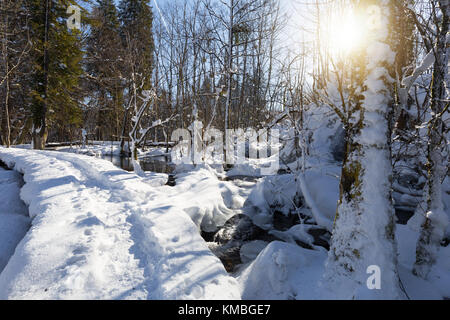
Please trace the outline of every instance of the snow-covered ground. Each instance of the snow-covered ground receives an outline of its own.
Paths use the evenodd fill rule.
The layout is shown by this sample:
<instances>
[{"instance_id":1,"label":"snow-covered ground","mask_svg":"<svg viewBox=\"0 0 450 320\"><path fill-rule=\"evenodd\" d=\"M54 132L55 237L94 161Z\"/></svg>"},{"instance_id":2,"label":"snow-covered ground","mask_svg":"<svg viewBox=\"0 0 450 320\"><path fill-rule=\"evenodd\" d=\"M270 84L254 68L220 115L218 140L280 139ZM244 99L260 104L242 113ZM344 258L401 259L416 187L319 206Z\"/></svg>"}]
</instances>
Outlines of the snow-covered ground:
<instances>
[{"instance_id":1,"label":"snow-covered ground","mask_svg":"<svg viewBox=\"0 0 450 320\"><path fill-rule=\"evenodd\" d=\"M9 262L0 275L0 299L240 299L240 293L237 281L228 275L220 261L212 254L199 234L197 227L182 208L189 208L189 202L178 204L168 195L176 192L169 187L162 186L157 190L150 174L145 180L135 175L116 168L109 162L91 157L67 153L43 152L0 148L0 158L11 167L24 174L25 184L20 194L22 199L29 207L29 214L32 219L32 227L19 244Z\"/></svg>"},{"instance_id":2,"label":"snow-covered ground","mask_svg":"<svg viewBox=\"0 0 450 320\"><path fill-rule=\"evenodd\" d=\"M105 160L73 153L0 148L0 158L17 172L0 170L0 195L3 205L0 215L9 211L18 223L3 219L0 226L7 226L0 236L9 234L6 240L11 240L9 248L0 247L5 261L12 257L0 276L0 299L287 299L319 299L328 297L323 290L323 274L327 253L324 248L313 246L314 250L305 249L295 244L295 239L308 243L308 234L298 224L277 236L283 241L266 242L258 240L247 243L241 248L242 263L234 274L228 274L219 259L211 252L199 231L214 231L237 213L249 214L255 223L270 230L270 207L278 203L280 212L293 210L291 200L295 193L305 191L295 183L291 174L265 177L248 182L240 180L226 181L226 172L218 172L205 165L177 171L176 187L165 186L167 175L146 172L144 178L121 170ZM438 261L427 281L414 277L411 272L415 257L415 247L418 235L417 227L412 222L408 225L398 225L396 233L399 253L399 271L403 286L411 299L439 299L450 296L450 246L442 247ZM305 184L325 230L332 221L338 196L339 165L330 161L321 162L311 158L305 177ZM26 210L18 196L27 204L32 222L28 233L29 221L23 214ZM21 190L21 176L17 171L23 173L25 184ZM443 197L448 209L448 189ZM253 212L248 208L258 208Z\"/></svg>"},{"instance_id":3,"label":"snow-covered ground","mask_svg":"<svg viewBox=\"0 0 450 320\"><path fill-rule=\"evenodd\" d=\"M30 221L28 217L28 211L26 205L21 201L19 196L22 185L22 177L18 172L10 170L6 170L0 167L0 274L4 268L5 268L17 245L25 235L30 225Z\"/></svg>"},{"instance_id":4,"label":"snow-covered ground","mask_svg":"<svg viewBox=\"0 0 450 320\"><path fill-rule=\"evenodd\" d=\"M275 241L270 243L251 264L242 268L237 277L240 285L243 299L279 299L283 300L290 299L306 300L317 299L327 299L328 294L323 288L323 274L327 254L325 250L308 250L293 244ZM420 279L412 274L412 269L415 259L415 248L419 234L408 226L398 225L396 233L399 253L399 275L405 290L409 298L414 300L441 299L450 297L450 246L441 248L439 258L430 275L428 280Z\"/></svg>"}]
</instances>

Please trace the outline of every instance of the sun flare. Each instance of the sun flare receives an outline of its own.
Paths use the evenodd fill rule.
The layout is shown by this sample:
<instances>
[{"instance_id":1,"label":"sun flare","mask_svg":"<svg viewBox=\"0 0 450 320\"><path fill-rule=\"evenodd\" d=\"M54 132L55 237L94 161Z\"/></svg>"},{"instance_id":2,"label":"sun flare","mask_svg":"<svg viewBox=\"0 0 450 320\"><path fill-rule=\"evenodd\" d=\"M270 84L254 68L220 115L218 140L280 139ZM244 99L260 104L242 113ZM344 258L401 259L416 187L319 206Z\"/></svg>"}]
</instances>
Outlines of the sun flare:
<instances>
[{"instance_id":1,"label":"sun flare","mask_svg":"<svg viewBox=\"0 0 450 320\"><path fill-rule=\"evenodd\" d=\"M322 37L323 46L331 56L345 57L350 55L362 45L364 41L364 28L360 18L350 10L344 10L346 12L334 13L327 19L330 23L326 23L326 29L322 32L323 39Z\"/></svg>"}]
</instances>

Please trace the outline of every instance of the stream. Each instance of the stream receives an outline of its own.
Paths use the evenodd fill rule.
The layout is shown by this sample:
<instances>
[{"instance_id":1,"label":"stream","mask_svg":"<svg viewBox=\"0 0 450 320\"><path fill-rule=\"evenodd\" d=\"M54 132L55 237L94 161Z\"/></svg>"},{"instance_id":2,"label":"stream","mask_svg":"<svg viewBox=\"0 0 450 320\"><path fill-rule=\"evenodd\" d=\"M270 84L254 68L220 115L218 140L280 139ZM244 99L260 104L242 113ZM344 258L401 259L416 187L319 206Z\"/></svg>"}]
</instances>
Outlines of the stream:
<instances>
[{"instance_id":1,"label":"stream","mask_svg":"<svg viewBox=\"0 0 450 320\"><path fill-rule=\"evenodd\" d=\"M170 161L169 156L151 156L139 159L140 167L145 171L149 171L157 173L165 173L170 174L174 171L175 167ZM109 161L118 167L124 170L129 171L133 171L133 167L131 157L116 155L103 155L99 158Z\"/></svg>"}]
</instances>

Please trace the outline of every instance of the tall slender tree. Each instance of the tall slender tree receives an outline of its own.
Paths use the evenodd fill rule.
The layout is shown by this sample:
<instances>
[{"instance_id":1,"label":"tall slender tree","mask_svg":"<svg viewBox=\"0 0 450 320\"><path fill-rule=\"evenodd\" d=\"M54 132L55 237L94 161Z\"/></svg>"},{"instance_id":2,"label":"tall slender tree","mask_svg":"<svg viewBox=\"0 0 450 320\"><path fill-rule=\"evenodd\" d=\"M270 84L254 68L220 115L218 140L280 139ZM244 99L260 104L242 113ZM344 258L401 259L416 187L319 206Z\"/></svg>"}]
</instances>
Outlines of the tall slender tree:
<instances>
[{"instance_id":1,"label":"tall slender tree","mask_svg":"<svg viewBox=\"0 0 450 320\"><path fill-rule=\"evenodd\" d=\"M153 14L148 0L122 0L119 5L119 17L121 25L121 32L122 38L128 59L126 65L128 72L125 77L131 82L132 80L132 73L134 73L136 82L141 87L140 90L147 90L152 87L151 83L154 61L154 44L152 28L153 22Z\"/></svg>"},{"instance_id":2,"label":"tall slender tree","mask_svg":"<svg viewBox=\"0 0 450 320\"><path fill-rule=\"evenodd\" d=\"M27 25L28 15L26 10L23 5L23 1L11 0L0 0L0 37L1 41L0 72L0 105L2 105L0 114L1 122L1 140L5 146L9 147L13 141L14 127L17 123L12 119L18 119L17 115L21 110L24 93L20 89L26 88L27 76L26 68L24 64L27 60L30 47L28 41Z\"/></svg>"},{"instance_id":3,"label":"tall slender tree","mask_svg":"<svg viewBox=\"0 0 450 320\"><path fill-rule=\"evenodd\" d=\"M152 76L154 64L154 45L152 28L153 22L153 14L148 0L122 0L119 4L119 18L121 25L121 33L124 50L124 63L125 67L124 72L124 77L126 80L126 106L124 124L121 136L125 136L128 125L128 113L133 112L134 116L138 115L141 96L143 91L152 89ZM131 117L132 126L136 125L137 117ZM121 146L123 152L124 140L122 139ZM136 159L137 155L136 148L133 152Z\"/></svg>"},{"instance_id":4,"label":"tall slender tree","mask_svg":"<svg viewBox=\"0 0 450 320\"><path fill-rule=\"evenodd\" d=\"M423 222L420 236L417 244L416 257L413 273L423 278L427 277L436 261L439 248L444 237L446 228L448 224L448 217L444 211L444 205L442 199L442 184L447 170L445 166L445 160L442 152L445 140L443 116L448 110L449 104L448 100L450 91L448 69L450 49L449 37L450 27L450 3L445 0L437 1L441 14L437 14L438 10L437 5L433 4L434 9L433 18L435 19L436 31L436 43L433 50L434 58L434 64L432 81L431 86L431 100L430 107L432 115L428 125L427 164L427 180L424 197L425 202L423 206L425 210L421 212L425 217Z\"/></svg>"},{"instance_id":5,"label":"tall slender tree","mask_svg":"<svg viewBox=\"0 0 450 320\"><path fill-rule=\"evenodd\" d=\"M96 127L98 131L98 138L103 140L112 138L116 138L120 135L121 123L123 116L123 95L124 87L122 78L123 64L123 48L120 36L120 26L117 9L113 0L98 0L92 11L91 18L91 29L87 41L87 48L86 65L89 76L89 87L91 94L95 97L94 101L97 112L97 116Z\"/></svg>"}]
</instances>

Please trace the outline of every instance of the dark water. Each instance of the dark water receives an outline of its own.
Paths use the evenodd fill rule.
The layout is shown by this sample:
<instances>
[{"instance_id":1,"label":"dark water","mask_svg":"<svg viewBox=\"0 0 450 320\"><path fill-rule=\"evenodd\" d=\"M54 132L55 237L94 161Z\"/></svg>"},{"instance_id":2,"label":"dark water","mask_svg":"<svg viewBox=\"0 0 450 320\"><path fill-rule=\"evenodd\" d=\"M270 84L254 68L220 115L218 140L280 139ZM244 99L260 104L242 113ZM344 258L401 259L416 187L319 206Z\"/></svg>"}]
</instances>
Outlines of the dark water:
<instances>
[{"instance_id":1,"label":"dark water","mask_svg":"<svg viewBox=\"0 0 450 320\"><path fill-rule=\"evenodd\" d=\"M149 157L145 158L139 160L141 167L144 171L149 171L159 173L165 173L169 174L173 172L175 168L174 165L169 162L169 158L166 156L157 156L153 157ZM116 166L127 171L133 171L133 167L131 157L122 156L116 155L104 155L100 157L111 162Z\"/></svg>"}]
</instances>

